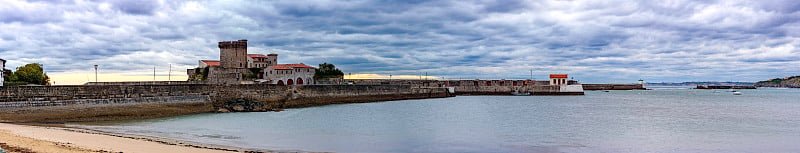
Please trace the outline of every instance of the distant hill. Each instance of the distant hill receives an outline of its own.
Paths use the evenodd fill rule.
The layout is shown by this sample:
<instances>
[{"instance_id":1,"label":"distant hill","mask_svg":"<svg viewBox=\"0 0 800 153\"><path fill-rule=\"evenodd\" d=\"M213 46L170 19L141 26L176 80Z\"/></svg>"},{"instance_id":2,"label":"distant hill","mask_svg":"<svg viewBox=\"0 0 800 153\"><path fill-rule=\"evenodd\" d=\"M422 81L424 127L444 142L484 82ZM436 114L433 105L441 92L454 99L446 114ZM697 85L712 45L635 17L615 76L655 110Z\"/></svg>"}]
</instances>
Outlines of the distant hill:
<instances>
[{"instance_id":1,"label":"distant hill","mask_svg":"<svg viewBox=\"0 0 800 153\"><path fill-rule=\"evenodd\" d=\"M648 83L644 84L647 86L695 86L700 85L721 86L752 86L756 83L748 82L724 82L708 81L706 82L692 82L672 83L665 82L659 83Z\"/></svg>"},{"instance_id":2,"label":"distant hill","mask_svg":"<svg viewBox=\"0 0 800 153\"><path fill-rule=\"evenodd\" d=\"M755 84L755 86L760 87L783 87L796 88L800 88L800 76L794 76L790 77L782 78L777 78L764 81L760 81Z\"/></svg>"}]
</instances>

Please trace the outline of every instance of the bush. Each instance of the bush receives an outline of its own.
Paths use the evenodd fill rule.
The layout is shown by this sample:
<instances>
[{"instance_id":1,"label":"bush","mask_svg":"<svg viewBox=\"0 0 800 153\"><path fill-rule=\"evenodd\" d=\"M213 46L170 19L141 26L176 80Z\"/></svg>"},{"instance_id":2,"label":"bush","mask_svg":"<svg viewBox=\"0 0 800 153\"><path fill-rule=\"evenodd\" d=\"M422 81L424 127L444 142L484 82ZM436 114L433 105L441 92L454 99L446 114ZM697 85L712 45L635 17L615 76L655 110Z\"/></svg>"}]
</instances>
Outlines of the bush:
<instances>
[{"instance_id":1,"label":"bush","mask_svg":"<svg viewBox=\"0 0 800 153\"><path fill-rule=\"evenodd\" d=\"M11 82L24 82L24 84L32 84L45 85L49 84L49 76L46 75L43 70L43 66L41 64L37 63L30 63L32 64L27 64L21 67L18 67L16 71L11 74L8 81ZM16 83L11 83L14 84Z\"/></svg>"}]
</instances>

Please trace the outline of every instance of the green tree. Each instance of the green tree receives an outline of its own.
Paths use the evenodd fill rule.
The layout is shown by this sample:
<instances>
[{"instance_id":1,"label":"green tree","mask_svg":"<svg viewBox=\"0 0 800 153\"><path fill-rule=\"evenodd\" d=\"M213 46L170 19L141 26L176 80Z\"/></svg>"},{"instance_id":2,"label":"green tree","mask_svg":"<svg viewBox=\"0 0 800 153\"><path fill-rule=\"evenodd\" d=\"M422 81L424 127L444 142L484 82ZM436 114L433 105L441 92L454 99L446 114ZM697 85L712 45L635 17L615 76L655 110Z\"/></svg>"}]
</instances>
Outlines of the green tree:
<instances>
[{"instance_id":1,"label":"green tree","mask_svg":"<svg viewBox=\"0 0 800 153\"><path fill-rule=\"evenodd\" d=\"M16 81L25 82L29 84L33 84L46 85L49 83L49 76L46 75L43 70L43 66L41 64L37 63L31 63L17 68L16 72L14 72L10 79L12 81Z\"/></svg>"},{"instance_id":2,"label":"green tree","mask_svg":"<svg viewBox=\"0 0 800 153\"><path fill-rule=\"evenodd\" d=\"M322 63L324 64L319 64L319 68L315 70L315 74L314 77L315 79L324 78L336 78L343 77L344 75L344 73L342 71L335 67L335 65L327 63Z\"/></svg>"},{"instance_id":3,"label":"green tree","mask_svg":"<svg viewBox=\"0 0 800 153\"><path fill-rule=\"evenodd\" d=\"M11 70L7 71L4 71L3 74L3 80L8 81L8 82L13 81L12 78L14 78L13 71L9 71Z\"/></svg>"}]
</instances>

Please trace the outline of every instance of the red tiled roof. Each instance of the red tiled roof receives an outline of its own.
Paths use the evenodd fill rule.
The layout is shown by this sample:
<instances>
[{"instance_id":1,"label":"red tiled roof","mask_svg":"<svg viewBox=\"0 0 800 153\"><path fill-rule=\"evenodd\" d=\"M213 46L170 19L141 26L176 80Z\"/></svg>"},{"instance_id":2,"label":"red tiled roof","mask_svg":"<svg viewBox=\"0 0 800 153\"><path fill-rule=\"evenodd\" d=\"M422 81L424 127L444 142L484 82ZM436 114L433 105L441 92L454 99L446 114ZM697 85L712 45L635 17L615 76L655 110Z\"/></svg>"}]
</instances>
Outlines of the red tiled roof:
<instances>
[{"instance_id":1,"label":"red tiled roof","mask_svg":"<svg viewBox=\"0 0 800 153\"><path fill-rule=\"evenodd\" d=\"M201 61L209 66L213 67L220 66L220 61L208 60L201 60Z\"/></svg>"},{"instance_id":2,"label":"red tiled roof","mask_svg":"<svg viewBox=\"0 0 800 153\"><path fill-rule=\"evenodd\" d=\"M295 68L315 68L310 66L300 63L302 64L279 64L278 66L284 65L282 66L287 66Z\"/></svg>"},{"instance_id":3,"label":"red tiled roof","mask_svg":"<svg viewBox=\"0 0 800 153\"><path fill-rule=\"evenodd\" d=\"M566 74L550 74L550 78L568 78L568 75Z\"/></svg>"},{"instance_id":4,"label":"red tiled roof","mask_svg":"<svg viewBox=\"0 0 800 153\"><path fill-rule=\"evenodd\" d=\"M276 70L291 70L292 68L288 66L281 64L282 65L270 66L268 67Z\"/></svg>"},{"instance_id":5,"label":"red tiled roof","mask_svg":"<svg viewBox=\"0 0 800 153\"><path fill-rule=\"evenodd\" d=\"M248 54L247 56L251 58L268 58L264 55L260 54Z\"/></svg>"},{"instance_id":6,"label":"red tiled roof","mask_svg":"<svg viewBox=\"0 0 800 153\"><path fill-rule=\"evenodd\" d=\"M278 56L278 54L273 53L269 53L271 54L268 54L268 56Z\"/></svg>"}]
</instances>

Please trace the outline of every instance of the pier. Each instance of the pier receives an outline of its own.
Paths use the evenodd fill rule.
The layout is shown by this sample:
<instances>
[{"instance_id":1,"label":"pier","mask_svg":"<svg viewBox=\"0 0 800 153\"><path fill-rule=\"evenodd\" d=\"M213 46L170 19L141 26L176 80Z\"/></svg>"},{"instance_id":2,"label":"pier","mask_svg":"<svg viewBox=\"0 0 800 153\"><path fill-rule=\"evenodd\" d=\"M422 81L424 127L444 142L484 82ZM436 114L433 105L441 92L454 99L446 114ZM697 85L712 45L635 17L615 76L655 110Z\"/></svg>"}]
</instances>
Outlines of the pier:
<instances>
[{"instance_id":1,"label":"pier","mask_svg":"<svg viewBox=\"0 0 800 153\"><path fill-rule=\"evenodd\" d=\"M646 90L646 88L642 85L644 84L582 84L584 90Z\"/></svg>"}]
</instances>

